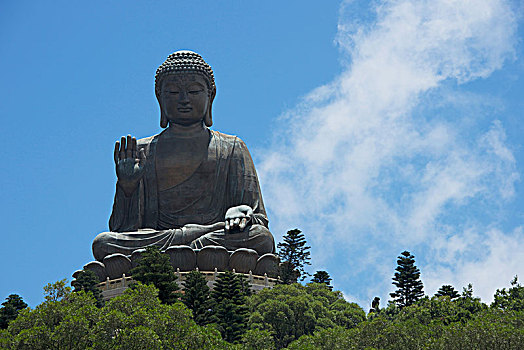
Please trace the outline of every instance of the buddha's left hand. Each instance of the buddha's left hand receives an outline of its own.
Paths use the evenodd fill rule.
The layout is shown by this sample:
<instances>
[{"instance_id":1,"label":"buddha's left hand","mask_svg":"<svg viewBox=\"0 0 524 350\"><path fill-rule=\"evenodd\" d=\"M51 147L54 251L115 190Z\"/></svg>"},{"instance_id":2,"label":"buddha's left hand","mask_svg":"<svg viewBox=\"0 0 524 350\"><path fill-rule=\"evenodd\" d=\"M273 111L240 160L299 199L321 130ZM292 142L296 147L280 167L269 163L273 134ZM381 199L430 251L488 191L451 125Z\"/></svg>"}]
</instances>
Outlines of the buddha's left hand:
<instances>
[{"instance_id":1,"label":"buddha's left hand","mask_svg":"<svg viewBox=\"0 0 524 350\"><path fill-rule=\"evenodd\" d=\"M225 215L225 230L228 231L238 228L243 231L247 225L251 222L253 214L252 208L246 205L242 205L234 207L228 209Z\"/></svg>"}]
</instances>

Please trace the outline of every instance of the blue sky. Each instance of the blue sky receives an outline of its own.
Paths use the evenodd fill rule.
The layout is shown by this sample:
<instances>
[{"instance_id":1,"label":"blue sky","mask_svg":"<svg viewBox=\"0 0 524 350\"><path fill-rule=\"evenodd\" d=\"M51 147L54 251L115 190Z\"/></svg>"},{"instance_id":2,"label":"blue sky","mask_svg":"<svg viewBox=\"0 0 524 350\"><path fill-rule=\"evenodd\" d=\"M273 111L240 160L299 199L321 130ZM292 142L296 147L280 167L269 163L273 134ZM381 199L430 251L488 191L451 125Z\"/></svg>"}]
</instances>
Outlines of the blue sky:
<instances>
[{"instance_id":1,"label":"blue sky","mask_svg":"<svg viewBox=\"0 0 524 350\"><path fill-rule=\"evenodd\" d=\"M266 2L201 1L177 3L171 1L143 2L52 2L4 1L0 7L0 111L4 146L1 169L4 178L0 200L2 227L0 299L17 292L33 307L43 300L43 285L67 277L91 259L91 243L96 234L106 230L116 181L112 156L113 142L123 135L148 136L159 132L159 111L154 95L154 72L170 52L185 48L201 53L214 69L217 83L213 129L240 136L248 146L257 166L272 230L278 241L287 229L301 228L312 246L312 271L326 269L347 298L366 308L375 295L387 301L397 257L404 249L415 254L427 294L432 294L443 284L452 284L459 289L471 282L477 295L488 302L496 289L507 286L514 275L524 276L523 190L524 80L522 2L500 0L398 1L306 1Z\"/></svg>"}]
</instances>

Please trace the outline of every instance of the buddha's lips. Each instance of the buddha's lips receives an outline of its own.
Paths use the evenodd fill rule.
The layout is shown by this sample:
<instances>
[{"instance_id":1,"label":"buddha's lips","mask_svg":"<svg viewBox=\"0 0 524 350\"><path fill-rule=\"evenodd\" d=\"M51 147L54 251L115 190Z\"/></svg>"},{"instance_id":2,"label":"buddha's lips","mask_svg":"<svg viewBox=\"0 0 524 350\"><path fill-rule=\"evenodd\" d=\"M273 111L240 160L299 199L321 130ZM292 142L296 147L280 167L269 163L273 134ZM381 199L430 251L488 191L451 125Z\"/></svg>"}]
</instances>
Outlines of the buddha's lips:
<instances>
[{"instance_id":1,"label":"buddha's lips","mask_svg":"<svg viewBox=\"0 0 524 350\"><path fill-rule=\"evenodd\" d=\"M186 108L178 108L177 110L182 113L186 113L191 111L193 109L190 107Z\"/></svg>"}]
</instances>

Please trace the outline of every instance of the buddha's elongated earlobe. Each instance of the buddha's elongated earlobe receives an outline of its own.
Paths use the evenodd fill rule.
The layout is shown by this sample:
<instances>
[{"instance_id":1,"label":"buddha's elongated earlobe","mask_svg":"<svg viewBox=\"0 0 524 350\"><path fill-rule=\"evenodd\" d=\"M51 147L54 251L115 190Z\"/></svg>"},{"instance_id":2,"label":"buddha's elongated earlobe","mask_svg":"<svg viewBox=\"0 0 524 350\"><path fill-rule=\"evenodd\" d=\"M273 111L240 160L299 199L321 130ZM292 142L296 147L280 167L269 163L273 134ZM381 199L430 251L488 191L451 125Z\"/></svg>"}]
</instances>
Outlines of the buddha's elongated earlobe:
<instances>
[{"instance_id":1,"label":"buddha's elongated earlobe","mask_svg":"<svg viewBox=\"0 0 524 350\"><path fill-rule=\"evenodd\" d=\"M160 124L161 128L166 128L168 125L168 120L161 108L161 113Z\"/></svg>"},{"instance_id":2,"label":"buddha's elongated earlobe","mask_svg":"<svg viewBox=\"0 0 524 350\"><path fill-rule=\"evenodd\" d=\"M208 110L205 115L204 119L204 123L207 127L211 127L213 123L212 120L211 108L208 108Z\"/></svg>"},{"instance_id":3,"label":"buddha's elongated earlobe","mask_svg":"<svg viewBox=\"0 0 524 350\"><path fill-rule=\"evenodd\" d=\"M213 123L212 118L212 104L215 96L215 92L213 92L210 97L208 107L206 113L204 117L204 123L207 127L211 127Z\"/></svg>"},{"instance_id":4,"label":"buddha's elongated earlobe","mask_svg":"<svg viewBox=\"0 0 524 350\"><path fill-rule=\"evenodd\" d=\"M160 92L161 91L157 90L155 92L159 106L160 110L160 124L161 128L166 128L168 125L168 121L167 117L164 112L163 109L160 96Z\"/></svg>"}]
</instances>

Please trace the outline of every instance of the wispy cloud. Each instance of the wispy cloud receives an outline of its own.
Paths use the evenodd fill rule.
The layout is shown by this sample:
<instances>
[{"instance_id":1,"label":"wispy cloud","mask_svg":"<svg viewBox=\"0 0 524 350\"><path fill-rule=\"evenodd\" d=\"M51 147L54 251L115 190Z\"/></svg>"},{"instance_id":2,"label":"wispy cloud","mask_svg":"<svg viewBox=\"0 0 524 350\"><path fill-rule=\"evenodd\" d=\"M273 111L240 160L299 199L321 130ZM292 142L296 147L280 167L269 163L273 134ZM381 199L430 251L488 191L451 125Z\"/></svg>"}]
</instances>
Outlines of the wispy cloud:
<instances>
[{"instance_id":1,"label":"wispy cloud","mask_svg":"<svg viewBox=\"0 0 524 350\"><path fill-rule=\"evenodd\" d=\"M489 301L494 293L495 289L509 287L509 281L518 273L522 276L522 266L524 266L524 255L520 253L524 247L524 236L523 227L519 226L510 232L504 232L495 228L482 229L470 228L444 239L440 238L435 241L432 259L440 263L426 268L424 282L428 290L436 291L442 284L443 280L456 286L465 286L465 281L472 283L477 294Z\"/></svg>"},{"instance_id":2,"label":"wispy cloud","mask_svg":"<svg viewBox=\"0 0 524 350\"><path fill-rule=\"evenodd\" d=\"M445 261L440 261L436 249L450 250L456 242L471 247L465 227L478 227L478 239L493 243L493 231L505 237L500 231L488 230L491 208L512 198L518 175L513 154L506 144L504 127L497 117L486 113L475 116L461 114L463 106L476 97L462 91L461 84L487 77L514 56L516 20L508 2L500 0L469 1L465 0L398 0L377 2L370 10L367 22L352 16L356 1L342 4L337 42L341 49L342 61L348 62L342 74L333 81L312 91L299 106L287 112L280 120L281 127L272 146L266 151L259 168L274 232L281 233L298 226L306 233L313 246L314 258L319 265L328 266L340 285L348 285L343 289L360 299L367 299L376 294L384 295L389 289L394 259L404 248L421 253L421 265L427 266L433 277ZM460 259L463 268L449 268L449 278L459 284L465 266L480 266L491 258L480 250ZM483 129L477 118L491 120L491 126ZM434 284L451 282L428 276ZM486 299L494 291L486 289L481 291ZM470 267L468 271L484 272Z\"/></svg>"}]
</instances>

